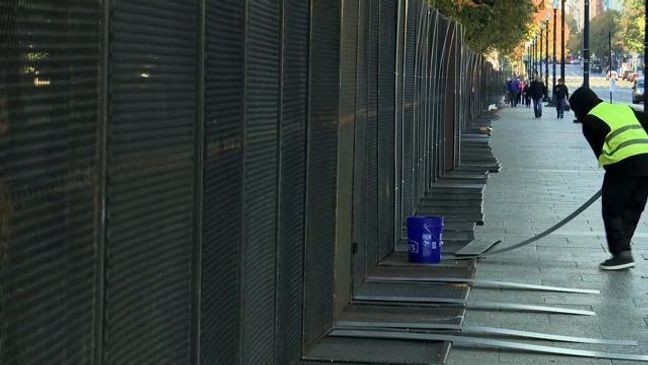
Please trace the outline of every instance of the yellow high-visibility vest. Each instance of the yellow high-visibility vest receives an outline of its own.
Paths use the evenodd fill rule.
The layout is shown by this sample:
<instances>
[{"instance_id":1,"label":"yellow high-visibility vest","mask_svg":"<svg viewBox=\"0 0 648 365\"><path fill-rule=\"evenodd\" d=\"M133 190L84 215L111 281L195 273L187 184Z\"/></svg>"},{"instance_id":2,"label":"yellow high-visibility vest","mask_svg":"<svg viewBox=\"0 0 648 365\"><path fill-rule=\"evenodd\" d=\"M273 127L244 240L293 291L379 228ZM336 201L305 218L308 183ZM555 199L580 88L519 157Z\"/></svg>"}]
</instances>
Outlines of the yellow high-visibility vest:
<instances>
[{"instance_id":1,"label":"yellow high-visibility vest","mask_svg":"<svg viewBox=\"0 0 648 365\"><path fill-rule=\"evenodd\" d=\"M596 116L607 124L610 128L610 132L606 135L605 140L599 160L599 167L619 162L629 157L641 154L648 154L648 135L630 107L626 105L616 104L601 102L587 114Z\"/></svg>"}]
</instances>

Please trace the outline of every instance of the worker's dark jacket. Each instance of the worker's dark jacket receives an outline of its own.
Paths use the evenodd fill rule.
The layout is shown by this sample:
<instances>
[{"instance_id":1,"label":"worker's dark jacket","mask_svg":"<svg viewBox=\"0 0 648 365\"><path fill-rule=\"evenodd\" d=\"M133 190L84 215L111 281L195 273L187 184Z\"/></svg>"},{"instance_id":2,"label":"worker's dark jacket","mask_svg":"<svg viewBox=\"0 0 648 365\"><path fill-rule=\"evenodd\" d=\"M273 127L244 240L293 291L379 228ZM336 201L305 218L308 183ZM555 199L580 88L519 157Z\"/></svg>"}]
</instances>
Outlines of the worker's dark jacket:
<instances>
[{"instance_id":1,"label":"worker's dark jacket","mask_svg":"<svg viewBox=\"0 0 648 365\"><path fill-rule=\"evenodd\" d=\"M574 92L569 100L572 109L576 115L577 119L582 123L582 130L584 135L598 159L602 152L604 142L606 137L610 131L610 127L602 120L595 116L588 114L595 106L602 102L592 90L587 88L581 88ZM604 166L606 172L617 174L639 176L648 176L648 154L641 154L624 159L619 162ZM634 110L634 114L648 134L648 114Z\"/></svg>"}]
</instances>

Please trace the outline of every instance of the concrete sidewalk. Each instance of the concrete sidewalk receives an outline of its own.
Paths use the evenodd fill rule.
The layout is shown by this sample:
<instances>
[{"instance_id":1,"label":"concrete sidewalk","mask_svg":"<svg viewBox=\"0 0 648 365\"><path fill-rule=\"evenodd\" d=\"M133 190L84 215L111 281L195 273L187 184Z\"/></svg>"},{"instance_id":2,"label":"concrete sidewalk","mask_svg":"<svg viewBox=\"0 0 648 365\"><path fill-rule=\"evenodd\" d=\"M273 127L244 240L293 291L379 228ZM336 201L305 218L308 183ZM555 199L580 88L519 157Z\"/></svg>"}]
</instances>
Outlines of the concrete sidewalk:
<instances>
[{"instance_id":1,"label":"concrete sidewalk","mask_svg":"<svg viewBox=\"0 0 648 365\"><path fill-rule=\"evenodd\" d=\"M504 255L479 261L476 279L491 279L602 290L600 295L550 293L513 290L472 289L469 299L557 306L596 311L596 317L553 314L540 314L468 310L464 324L468 326L489 326L566 335L639 340L640 346L616 346L556 343L545 341L529 341L536 344L546 344L570 348L615 352L648 354L648 213L644 214L634 238L636 268L620 272L605 272L598 269L597 264L608 257L599 201L557 232L531 245ZM542 119L534 119L532 108L504 108L500 114L501 119L495 122L491 145L503 168L499 174L491 174L486 189L484 205L485 225L477 228L476 237L482 239L502 239L501 247L525 239L546 229L572 212L600 188L603 174L581 132L581 124L574 124L572 113L566 113L564 119L555 119L555 109L545 108ZM454 345L447 364L623 364L631 362L481 349Z\"/></svg>"}]
</instances>

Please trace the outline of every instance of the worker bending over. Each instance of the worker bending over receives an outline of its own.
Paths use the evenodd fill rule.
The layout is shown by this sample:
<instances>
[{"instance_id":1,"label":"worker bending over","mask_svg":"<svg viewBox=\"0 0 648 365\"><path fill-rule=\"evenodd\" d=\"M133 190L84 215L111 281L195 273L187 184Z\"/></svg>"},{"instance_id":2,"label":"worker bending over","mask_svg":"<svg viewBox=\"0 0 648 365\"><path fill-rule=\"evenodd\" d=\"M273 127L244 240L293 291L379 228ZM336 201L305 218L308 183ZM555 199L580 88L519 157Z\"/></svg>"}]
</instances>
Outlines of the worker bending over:
<instances>
[{"instance_id":1,"label":"worker bending over","mask_svg":"<svg viewBox=\"0 0 648 365\"><path fill-rule=\"evenodd\" d=\"M645 206L648 195L648 114L637 111L624 104L613 104L602 101L590 88L582 87L574 92L569 100L576 117L582 124L583 133L599 161L599 165L605 169L602 191L602 212L608 247L612 257L599 265L602 270L618 270L634 267L634 262L630 242Z\"/></svg>"}]
</instances>

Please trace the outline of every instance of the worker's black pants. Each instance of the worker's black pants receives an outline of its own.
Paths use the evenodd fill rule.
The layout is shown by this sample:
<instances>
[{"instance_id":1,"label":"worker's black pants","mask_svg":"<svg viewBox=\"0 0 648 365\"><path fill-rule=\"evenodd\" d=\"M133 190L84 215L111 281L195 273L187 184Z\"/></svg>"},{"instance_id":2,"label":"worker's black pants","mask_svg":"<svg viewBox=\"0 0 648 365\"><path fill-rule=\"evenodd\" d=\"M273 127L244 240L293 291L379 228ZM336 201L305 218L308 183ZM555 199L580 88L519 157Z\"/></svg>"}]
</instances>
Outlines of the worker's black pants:
<instances>
[{"instance_id":1,"label":"worker's black pants","mask_svg":"<svg viewBox=\"0 0 648 365\"><path fill-rule=\"evenodd\" d=\"M611 254L615 255L623 251L631 251L630 242L645 206L648 195L648 176L633 176L612 174L606 173L604 179L602 190L602 213L606 232L608 247Z\"/></svg>"}]
</instances>

